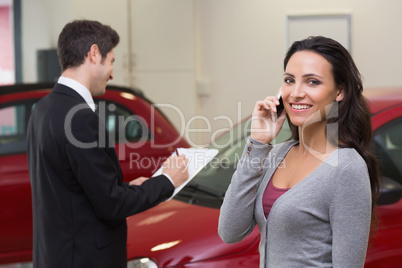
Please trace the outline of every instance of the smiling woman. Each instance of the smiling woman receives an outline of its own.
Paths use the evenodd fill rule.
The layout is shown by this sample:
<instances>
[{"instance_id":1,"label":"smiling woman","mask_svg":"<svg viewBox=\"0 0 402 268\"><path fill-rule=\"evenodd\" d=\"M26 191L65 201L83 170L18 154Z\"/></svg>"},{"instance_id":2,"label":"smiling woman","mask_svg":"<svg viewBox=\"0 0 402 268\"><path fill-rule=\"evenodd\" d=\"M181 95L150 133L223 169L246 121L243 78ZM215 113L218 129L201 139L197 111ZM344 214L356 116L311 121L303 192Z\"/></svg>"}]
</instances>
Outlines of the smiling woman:
<instances>
[{"instance_id":1,"label":"smiling woman","mask_svg":"<svg viewBox=\"0 0 402 268\"><path fill-rule=\"evenodd\" d=\"M250 234L257 223L261 236L260 251L260 267L363 267L369 238L371 218L375 223L375 218L372 213L379 188L378 170L375 159L369 152L371 137L371 124L368 109L362 94L362 85L359 72L347 50L335 40L319 36L295 42L290 48L284 60L284 78L281 90L285 110L277 119L276 108L279 103L278 97L270 96L256 103L253 113L251 127L251 134L225 196L221 210L218 229L220 236L225 243L237 243ZM292 140L276 145L270 145L281 129L286 115L292 132Z\"/></svg>"}]
</instances>

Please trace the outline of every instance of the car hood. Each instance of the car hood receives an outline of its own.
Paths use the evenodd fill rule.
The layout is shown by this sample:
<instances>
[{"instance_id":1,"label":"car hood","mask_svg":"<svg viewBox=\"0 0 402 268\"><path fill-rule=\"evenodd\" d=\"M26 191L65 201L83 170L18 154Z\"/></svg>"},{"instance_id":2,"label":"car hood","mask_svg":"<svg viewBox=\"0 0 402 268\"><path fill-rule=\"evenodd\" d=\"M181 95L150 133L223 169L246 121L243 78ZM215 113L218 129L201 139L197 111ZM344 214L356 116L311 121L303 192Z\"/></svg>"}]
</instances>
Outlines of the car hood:
<instances>
[{"instance_id":1,"label":"car hood","mask_svg":"<svg viewBox=\"0 0 402 268\"><path fill-rule=\"evenodd\" d=\"M143 257L147 257L156 260L161 267L176 266L176 265L200 261L230 254L235 254L246 250L259 241L259 234L257 229L255 231L240 242L235 244L225 244L220 238L217 233L219 213L218 209L211 208L194 205L175 200L170 200L142 213L132 216L127 219L128 229L128 238L127 242L128 256L128 260Z\"/></svg>"}]
</instances>

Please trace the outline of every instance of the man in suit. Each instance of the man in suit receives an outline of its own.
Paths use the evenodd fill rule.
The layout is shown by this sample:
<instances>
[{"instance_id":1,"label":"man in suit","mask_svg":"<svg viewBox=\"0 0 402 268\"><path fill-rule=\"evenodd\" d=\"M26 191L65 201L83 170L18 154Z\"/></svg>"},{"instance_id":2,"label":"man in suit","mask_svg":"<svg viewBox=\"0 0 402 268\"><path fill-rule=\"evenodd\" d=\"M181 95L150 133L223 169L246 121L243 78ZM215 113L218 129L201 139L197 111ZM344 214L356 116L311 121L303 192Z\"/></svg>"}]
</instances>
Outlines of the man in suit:
<instances>
[{"instance_id":1,"label":"man in suit","mask_svg":"<svg viewBox=\"0 0 402 268\"><path fill-rule=\"evenodd\" d=\"M63 28L58 41L58 51L62 74L51 93L37 103L30 119L27 138L29 167L32 189L34 238L33 253L33 267L47 268L75 267L127 267L126 241L127 237L126 217L150 208L171 196L175 188L181 184L188 178L185 156L171 157L164 164L163 175L139 182L134 180L129 183L122 183L122 173L116 153L113 147L100 146L101 131L106 132L105 126L96 113L92 97L104 94L107 81L113 78L114 49L119 41L119 36L112 28L95 21L82 20L69 23ZM67 119L75 108L73 116Z\"/></svg>"}]
</instances>

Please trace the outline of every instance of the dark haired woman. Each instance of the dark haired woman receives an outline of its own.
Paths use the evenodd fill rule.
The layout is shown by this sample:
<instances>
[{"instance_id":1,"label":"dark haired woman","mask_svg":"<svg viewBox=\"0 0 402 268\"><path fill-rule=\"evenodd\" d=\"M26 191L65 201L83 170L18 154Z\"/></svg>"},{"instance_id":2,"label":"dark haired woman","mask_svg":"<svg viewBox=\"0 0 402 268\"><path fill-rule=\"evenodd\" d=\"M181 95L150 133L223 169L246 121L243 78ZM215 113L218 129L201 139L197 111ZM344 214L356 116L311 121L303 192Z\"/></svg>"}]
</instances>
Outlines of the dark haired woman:
<instances>
[{"instance_id":1,"label":"dark haired woman","mask_svg":"<svg viewBox=\"0 0 402 268\"><path fill-rule=\"evenodd\" d=\"M256 103L253 113L250 137L226 195L221 210L219 222L219 234L224 242L231 243L238 242L248 235L257 224L261 233L260 252L260 267L363 267L369 238L374 206L379 186L377 165L375 159L368 151L371 138L371 124L368 109L362 94L362 84L359 72L347 50L334 40L323 37L312 37L293 43L284 60L284 77L281 89L285 111L277 118L276 109L279 104L277 97L271 96ZM270 143L278 134L287 116L292 132L292 140L272 147Z\"/></svg>"}]
</instances>

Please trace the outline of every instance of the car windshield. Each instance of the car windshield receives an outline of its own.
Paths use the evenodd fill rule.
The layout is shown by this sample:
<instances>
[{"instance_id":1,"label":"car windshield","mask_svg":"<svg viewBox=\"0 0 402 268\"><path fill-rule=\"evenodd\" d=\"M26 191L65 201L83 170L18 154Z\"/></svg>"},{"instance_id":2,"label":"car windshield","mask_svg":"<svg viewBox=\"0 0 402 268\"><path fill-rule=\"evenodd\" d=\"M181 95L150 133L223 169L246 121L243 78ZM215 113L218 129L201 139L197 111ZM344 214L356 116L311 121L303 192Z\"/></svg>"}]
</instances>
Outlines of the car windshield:
<instances>
[{"instance_id":1,"label":"car windshield","mask_svg":"<svg viewBox=\"0 0 402 268\"><path fill-rule=\"evenodd\" d=\"M250 134L251 117L250 117L214 141L208 148L215 149L219 151L215 158L200 171L174 198L175 199L194 204L215 208L220 208L226 191L230 183L233 174L236 169L237 164L241 157L247 140ZM275 144L283 142L287 140L292 136L287 122L285 122L283 127L276 139L271 144Z\"/></svg>"}]
</instances>

